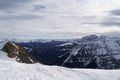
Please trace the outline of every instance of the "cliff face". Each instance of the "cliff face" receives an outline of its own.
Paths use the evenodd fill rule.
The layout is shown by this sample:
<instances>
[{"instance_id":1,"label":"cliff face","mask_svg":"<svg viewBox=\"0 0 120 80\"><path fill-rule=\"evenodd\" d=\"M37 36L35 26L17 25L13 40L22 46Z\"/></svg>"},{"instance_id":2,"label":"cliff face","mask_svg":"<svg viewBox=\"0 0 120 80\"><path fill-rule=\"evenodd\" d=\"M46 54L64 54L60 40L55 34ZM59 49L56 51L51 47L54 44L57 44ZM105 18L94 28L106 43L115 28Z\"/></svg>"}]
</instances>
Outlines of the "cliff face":
<instances>
[{"instance_id":1,"label":"cliff face","mask_svg":"<svg viewBox=\"0 0 120 80\"><path fill-rule=\"evenodd\" d=\"M29 54L22 48L14 43L10 41L8 41L4 46L2 49L2 51L6 52L8 56L8 57L13 58L17 61L21 63L36 63L37 61Z\"/></svg>"}]
</instances>

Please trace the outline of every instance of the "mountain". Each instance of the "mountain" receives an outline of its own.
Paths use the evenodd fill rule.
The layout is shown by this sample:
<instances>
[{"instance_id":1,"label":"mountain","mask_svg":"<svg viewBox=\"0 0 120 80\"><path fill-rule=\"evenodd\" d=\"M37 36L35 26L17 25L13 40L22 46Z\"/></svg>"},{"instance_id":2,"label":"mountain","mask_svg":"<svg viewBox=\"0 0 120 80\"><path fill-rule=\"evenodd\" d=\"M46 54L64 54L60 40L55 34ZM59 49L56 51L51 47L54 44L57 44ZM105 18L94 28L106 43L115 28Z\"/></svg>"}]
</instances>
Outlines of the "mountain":
<instances>
[{"instance_id":1,"label":"mountain","mask_svg":"<svg viewBox=\"0 0 120 80\"><path fill-rule=\"evenodd\" d=\"M73 68L92 68L97 69L95 68L102 69L119 69L120 67L120 37L113 37L103 36L89 35L91 36L87 36L80 39L61 41L63 40L58 41L54 40L44 42L40 41L17 42L15 43L22 47L27 51L34 57L38 60L42 62L44 64L51 65L55 65L68 67Z\"/></svg>"},{"instance_id":2,"label":"mountain","mask_svg":"<svg viewBox=\"0 0 120 80\"><path fill-rule=\"evenodd\" d=\"M5 43L2 48L2 51L6 52L7 56L11 58L13 58L17 61L21 63L36 63L37 61L29 54L22 48L17 45L11 41L9 41Z\"/></svg>"},{"instance_id":3,"label":"mountain","mask_svg":"<svg viewBox=\"0 0 120 80\"><path fill-rule=\"evenodd\" d=\"M92 68L107 69L113 69L120 68L120 38L115 37L111 37L101 36L100 37L93 35L89 36L88 36L81 39L75 42L78 44L78 45L74 47L70 53L69 57L64 61L63 66L77 67L88 68ZM91 64L93 65L90 65Z\"/></svg>"},{"instance_id":4,"label":"mountain","mask_svg":"<svg viewBox=\"0 0 120 80\"><path fill-rule=\"evenodd\" d=\"M74 68L74 69L57 66L50 66L36 63L37 61L28 53L22 48L15 43L10 41L0 41L0 79L3 80L64 80L62 79L67 80L102 80L119 80L120 78L119 73L120 75L120 71L119 69L115 70L110 70L86 69L82 69ZM81 54L80 53L75 51L75 54L74 52L75 48L78 52L79 51L76 47L77 46L79 46L80 49L80 44L78 45L76 45L82 41L76 40L74 41L70 41L66 42L62 41L58 42L60 41L49 42L45 43L41 42L37 42L36 46L37 45L42 44L42 46L46 47L46 44L54 51L56 47L60 47L55 51L60 51L61 49L64 51L68 51L73 52L71 55L67 55L65 59L65 60L61 58L67 54L64 54L60 56L57 57L59 57L61 61L63 60L64 63L68 61L69 63L69 57L72 57L73 54L75 56L79 54ZM95 65L97 63L96 60L99 57L97 56L92 56L91 60L87 65L87 67L91 67L91 65ZM31 46L35 45L33 41L30 46ZM24 63L35 63L33 64L22 64ZM29 51L29 52L33 50L34 48ZM54 45L52 48L50 47L53 45ZM29 48L25 47L27 51L27 49ZM31 44L29 43L27 42L27 44ZM48 49L48 47L44 50ZM74 49L74 50L71 50L69 49ZM22 42L18 43L21 44L21 43ZM117 57L118 59L120 58L118 57ZM88 42L87 39L86 41ZM67 49L69 50L65 50L66 49ZM39 53L42 54L44 53ZM52 53L55 54L57 53ZM113 54L112 56L114 56ZM49 62L48 60L47 62ZM23 46L23 43L22 44ZM26 46L26 43L25 44ZM15 61L16 60L18 61Z\"/></svg>"}]
</instances>

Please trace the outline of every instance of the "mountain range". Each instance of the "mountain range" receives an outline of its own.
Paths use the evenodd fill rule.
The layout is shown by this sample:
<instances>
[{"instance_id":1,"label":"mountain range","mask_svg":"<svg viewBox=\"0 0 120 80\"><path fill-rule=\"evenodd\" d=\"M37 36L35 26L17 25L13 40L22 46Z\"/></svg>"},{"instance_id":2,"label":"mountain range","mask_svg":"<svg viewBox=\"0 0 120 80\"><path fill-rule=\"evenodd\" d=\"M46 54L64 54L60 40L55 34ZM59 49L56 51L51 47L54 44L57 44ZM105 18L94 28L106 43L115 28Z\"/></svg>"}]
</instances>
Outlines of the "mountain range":
<instances>
[{"instance_id":1,"label":"mountain range","mask_svg":"<svg viewBox=\"0 0 120 80\"><path fill-rule=\"evenodd\" d=\"M68 68L58 66L54 66L44 65L45 63L43 56L39 56L37 59L34 55L30 53L36 48L22 47L21 48L20 44L23 45L23 43L25 44L24 47L27 43L30 46L36 45L32 43L38 42L35 44L37 45L42 44L40 45L46 49L44 51L50 52L48 46L49 47L57 52L58 52L61 50L62 50L61 53L62 52L60 56L57 55L55 57L54 55L58 53L53 53L53 58L57 62L57 61L60 62L59 60L62 60L60 61L65 63L60 66L64 66L68 61L69 64L69 59L71 63L71 58L74 56L78 57L82 59L86 59L86 57L85 56L81 57L77 56L79 54L81 55L77 46L81 47L79 45L75 45L78 44L73 42L79 42L79 40L71 41L53 41L45 42L38 40L40 41L35 41L31 43L31 40L30 42L21 42L13 41L15 42L10 41L6 41L2 40L4 41L0 41L0 79L3 80L64 80L86 80L119 80L120 78L119 73L120 75L120 71L119 69L113 70L106 70L94 69L90 69ZM86 63L88 67L93 64L97 63L96 60L99 56L88 56L92 58L88 61L89 60L85 60L89 63ZM69 52L65 54L62 51L66 51L64 50L67 49L66 52L69 51L71 52L71 56ZM52 60L52 58L48 56L47 56L45 60L50 59L48 60ZM110 55L116 59L118 59L120 58L113 55ZM52 64L52 61L46 61L47 64L47 62L49 63L51 62ZM65 59L60 59L65 56L66 55ZM56 59L57 56L58 56L59 59L57 60ZM49 46L54 45L52 48ZM42 46L46 44L49 44L45 46ZM106 59L110 57L104 57ZM38 53L41 54L46 54L44 53ZM35 49L38 50L39 48ZM51 52L50 56L52 54ZM26 51L28 50L29 52ZM39 59L42 58L41 60ZM69 67L71 66L66 66ZM74 43L74 47L73 45ZM102 53L101 55L103 55ZM43 58L43 62L42 60ZM77 58L76 60L78 60ZM74 61L73 59L72 61ZM55 63L57 64L59 63ZM40 49L41 51L41 48ZM76 50L78 51L75 51Z\"/></svg>"},{"instance_id":2,"label":"mountain range","mask_svg":"<svg viewBox=\"0 0 120 80\"><path fill-rule=\"evenodd\" d=\"M120 67L120 37L113 37L103 36L89 35L91 36L87 36L80 39L68 40L37 40L23 41L18 41L14 40L13 42L18 45L24 49L33 57L38 61L46 65L55 65L67 67L72 68L85 68L102 69L119 69Z\"/></svg>"}]
</instances>

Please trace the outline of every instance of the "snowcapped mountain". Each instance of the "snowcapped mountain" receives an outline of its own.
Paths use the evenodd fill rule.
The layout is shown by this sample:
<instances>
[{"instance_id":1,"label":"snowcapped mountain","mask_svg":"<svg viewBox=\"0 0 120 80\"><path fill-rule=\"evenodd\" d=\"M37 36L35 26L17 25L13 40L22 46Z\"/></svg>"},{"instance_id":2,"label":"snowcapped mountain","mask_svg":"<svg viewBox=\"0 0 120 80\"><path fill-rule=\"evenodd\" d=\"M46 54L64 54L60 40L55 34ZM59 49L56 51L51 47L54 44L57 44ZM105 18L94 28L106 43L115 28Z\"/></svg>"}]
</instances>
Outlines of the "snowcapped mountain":
<instances>
[{"instance_id":1,"label":"snowcapped mountain","mask_svg":"<svg viewBox=\"0 0 120 80\"><path fill-rule=\"evenodd\" d=\"M63 67L55 66L50 66L37 63L31 64L25 64L24 59L26 57L25 61L27 61L26 59L32 59L30 55L29 57L25 51L24 53L24 49L23 49L14 43L10 41L1 41L0 44L0 79L3 80L64 80L62 79L67 80L120 80L120 75L119 77L120 71L120 70L107 70L89 69L72 69ZM72 41L73 44L72 46L66 43L61 42L52 44L50 43L44 43L46 45L50 47L52 45L54 45L58 47L60 46L61 47L57 49L60 50L62 49L64 51L66 50L64 49L69 49L65 51L69 51L72 53L68 55L67 55L64 61L64 64L66 60L66 62L69 62L69 58L70 60L72 56L76 56L81 53L78 52L81 44L79 43L82 41L75 41L77 43L73 43L74 41ZM16 57L20 58L19 59L20 61L16 62ZM66 55L67 54L63 54L63 55L57 57L62 57ZM93 55L93 60L94 60L99 56L94 57ZM18 63L18 62L22 61L23 59L24 65L23 63ZM11 56L14 57L14 58L9 57ZM116 41L116 39L112 40L115 41ZM52 46L54 49L56 48ZM21 56L23 57L19 57L19 56L23 55ZM78 48L77 46L79 46L79 49ZM48 49L47 47L45 50ZM75 45L78 44L80 44L79 45ZM66 48L65 46L66 46L68 47ZM30 50L33 51L33 49ZM77 51L74 50L78 49L77 50ZM117 59L119 59L118 56ZM37 44L38 45L41 43ZM43 44L41 45L44 46ZM62 44L66 44L64 45ZM74 48L73 46L74 44ZM50 49L52 49L51 47ZM10 56L8 56L9 54ZM54 53L54 50L53 51Z\"/></svg>"},{"instance_id":2,"label":"snowcapped mountain","mask_svg":"<svg viewBox=\"0 0 120 80\"><path fill-rule=\"evenodd\" d=\"M64 80L62 79L67 80L119 80L120 78L119 73L120 75L120 70L99 70L95 69L97 70L89 69L71 69L63 67L53 66L49 66L36 63L37 64L27 64L19 63L15 61L11 58L8 57L5 52L1 51L0 52L0 80Z\"/></svg>"},{"instance_id":3,"label":"snowcapped mountain","mask_svg":"<svg viewBox=\"0 0 120 80\"><path fill-rule=\"evenodd\" d=\"M81 67L94 68L101 68L105 69L103 68L109 69L120 68L120 38L116 37L114 37L100 36L100 37L93 35L89 36L88 36L81 39L77 41L76 42L77 46L74 47L70 52L70 54L68 58L64 61L63 65L69 66L70 65L74 67L76 64L76 67L79 67L81 64ZM91 64L93 65L90 65Z\"/></svg>"},{"instance_id":4,"label":"snowcapped mountain","mask_svg":"<svg viewBox=\"0 0 120 80\"><path fill-rule=\"evenodd\" d=\"M120 38L118 37L114 37L102 36L90 35L92 36L87 36L80 39L64 41L53 41L45 43L41 42L26 42L16 43L19 45L22 47L23 47L33 56L38 60L45 64L52 65L56 65L68 67L75 68L91 68L108 69L116 69L120 68Z\"/></svg>"}]
</instances>

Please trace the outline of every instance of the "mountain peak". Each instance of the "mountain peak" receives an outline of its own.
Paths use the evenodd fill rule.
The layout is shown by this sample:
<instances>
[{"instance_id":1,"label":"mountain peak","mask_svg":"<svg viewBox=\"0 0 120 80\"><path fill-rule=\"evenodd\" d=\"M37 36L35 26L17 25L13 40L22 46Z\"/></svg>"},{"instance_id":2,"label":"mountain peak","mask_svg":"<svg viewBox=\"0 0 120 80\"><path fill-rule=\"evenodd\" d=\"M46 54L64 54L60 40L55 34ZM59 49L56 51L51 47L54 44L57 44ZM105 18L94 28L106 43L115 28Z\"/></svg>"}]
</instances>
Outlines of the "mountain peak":
<instances>
[{"instance_id":1,"label":"mountain peak","mask_svg":"<svg viewBox=\"0 0 120 80\"><path fill-rule=\"evenodd\" d=\"M17 61L23 63L36 63L36 60L22 48L14 43L15 42L9 41L4 45L4 48L3 46L2 51L6 52L8 56L8 57L13 58Z\"/></svg>"},{"instance_id":2,"label":"mountain peak","mask_svg":"<svg viewBox=\"0 0 120 80\"><path fill-rule=\"evenodd\" d=\"M86 36L82 38L81 37L81 41L92 41L97 39L99 37L95 35L89 35L91 36Z\"/></svg>"}]
</instances>

